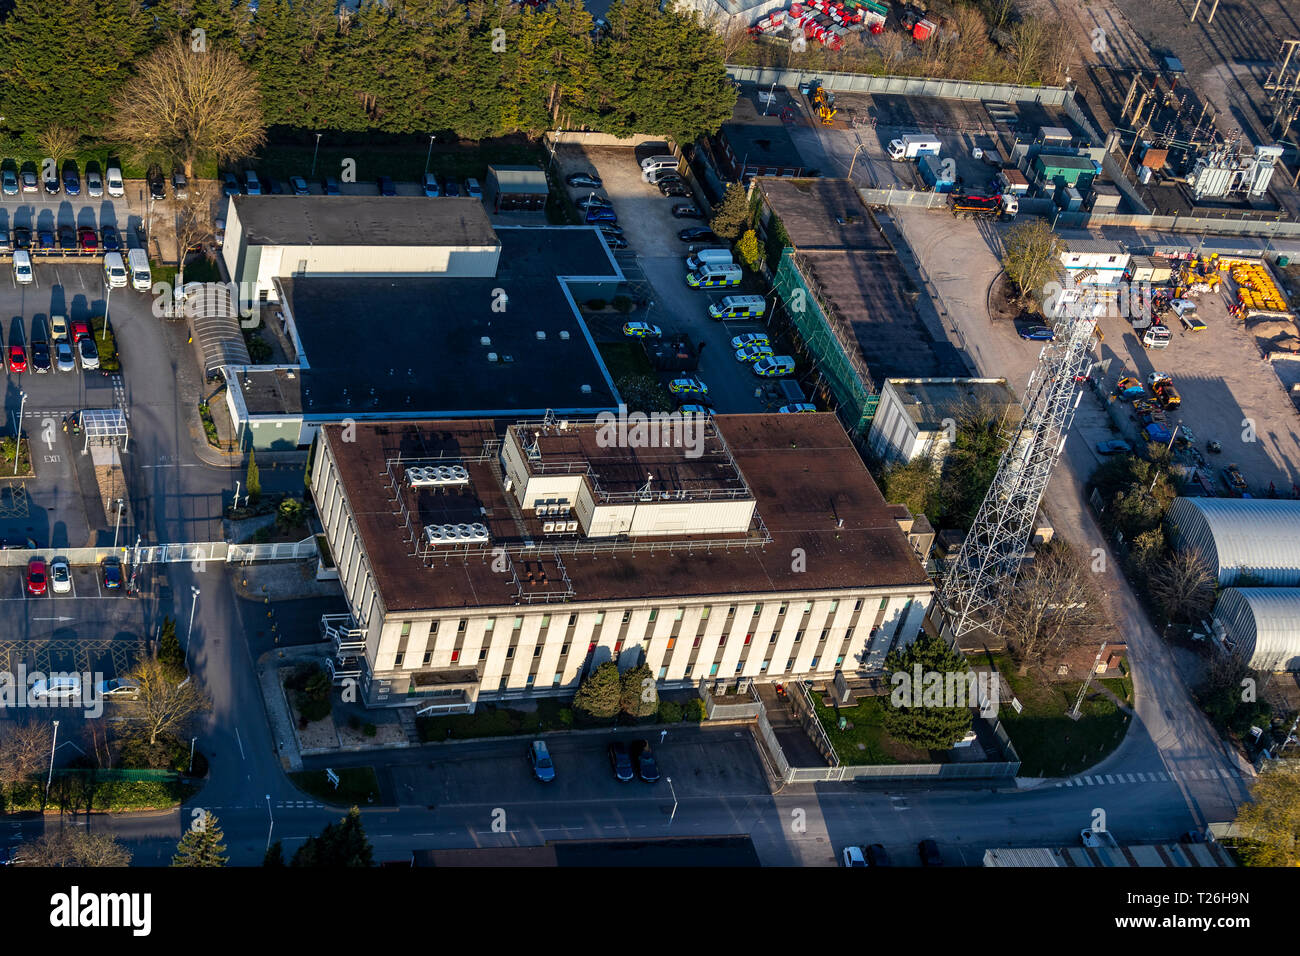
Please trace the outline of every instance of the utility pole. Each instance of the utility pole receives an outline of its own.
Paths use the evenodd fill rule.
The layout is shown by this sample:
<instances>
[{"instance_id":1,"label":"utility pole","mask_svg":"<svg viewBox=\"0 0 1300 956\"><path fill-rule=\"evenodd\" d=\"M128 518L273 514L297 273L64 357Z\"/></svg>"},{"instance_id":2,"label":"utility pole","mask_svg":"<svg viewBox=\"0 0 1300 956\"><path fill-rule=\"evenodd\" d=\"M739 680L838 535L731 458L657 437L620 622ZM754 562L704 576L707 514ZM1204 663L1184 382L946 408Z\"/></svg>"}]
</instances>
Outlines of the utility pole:
<instances>
[{"instance_id":1,"label":"utility pole","mask_svg":"<svg viewBox=\"0 0 1300 956\"><path fill-rule=\"evenodd\" d=\"M1300 94L1300 69L1291 79L1286 76L1295 48L1300 44L1300 40L1285 40L1283 44L1285 54L1282 67L1275 76L1271 73L1262 86L1273 106L1273 124L1269 129L1277 129L1277 136L1285 136L1292 124L1300 113L1300 104L1297 104L1297 98Z\"/></svg>"},{"instance_id":2,"label":"utility pole","mask_svg":"<svg viewBox=\"0 0 1300 956\"><path fill-rule=\"evenodd\" d=\"M1067 716L1072 720L1077 721L1080 716L1080 708L1099 665L1107 644L1103 643L1096 656L1094 664L1086 678L1077 696L1072 710L1067 712Z\"/></svg>"}]
</instances>

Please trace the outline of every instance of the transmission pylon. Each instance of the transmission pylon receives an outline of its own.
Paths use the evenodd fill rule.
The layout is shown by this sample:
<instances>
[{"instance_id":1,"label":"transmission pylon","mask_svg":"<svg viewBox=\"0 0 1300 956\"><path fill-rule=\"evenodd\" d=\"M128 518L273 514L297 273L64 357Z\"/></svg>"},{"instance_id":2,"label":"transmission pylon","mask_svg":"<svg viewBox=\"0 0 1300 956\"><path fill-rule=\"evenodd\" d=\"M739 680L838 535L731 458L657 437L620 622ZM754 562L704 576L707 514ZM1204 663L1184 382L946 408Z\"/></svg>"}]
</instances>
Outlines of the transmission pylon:
<instances>
[{"instance_id":1,"label":"transmission pylon","mask_svg":"<svg viewBox=\"0 0 1300 956\"><path fill-rule=\"evenodd\" d=\"M1068 430L1082 393L1077 391L1077 378L1090 363L1089 353L1097 319L1090 296L1080 302L1075 289L1067 289L1063 295L1073 301L1057 303L1053 340L1045 344L1027 386L1023 417L1010 436L992 483L942 587L939 598L955 638L984 625L998 631L999 594L1005 578L1014 575L1026 551L1043 494L1064 445Z\"/></svg>"}]
</instances>

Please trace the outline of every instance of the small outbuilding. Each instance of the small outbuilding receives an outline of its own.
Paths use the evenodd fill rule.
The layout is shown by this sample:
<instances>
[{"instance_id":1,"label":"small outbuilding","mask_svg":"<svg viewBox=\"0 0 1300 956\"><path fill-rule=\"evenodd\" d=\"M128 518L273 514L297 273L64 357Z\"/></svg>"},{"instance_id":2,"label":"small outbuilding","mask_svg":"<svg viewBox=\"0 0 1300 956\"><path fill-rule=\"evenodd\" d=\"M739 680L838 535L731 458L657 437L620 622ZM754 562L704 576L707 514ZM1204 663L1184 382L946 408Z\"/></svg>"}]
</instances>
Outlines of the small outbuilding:
<instances>
[{"instance_id":1,"label":"small outbuilding","mask_svg":"<svg viewBox=\"0 0 1300 956\"><path fill-rule=\"evenodd\" d=\"M1178 549L1196 549L1204 557L1220 586L1245 585L1290 588L1300 587L1300 501L1272 499L1178 498L1171 505L1167 518L1171 540Z\"/></svg>"},{"instance_id":2,"label":"small outbuilding","mask_svg":"<svg viewBox=\"0 0 1300 956\"><path fill-rule=\"evenodd\" d=\"M512 212L540 212L544 211L549 192L549 185L545 172L537 166L501 166L489 166L484 193L484 202L491 213Z\"/></svg>"},{"instance_id":3,"label":"small outbuilding","mask_svg":"<svg viewBox=\"0 0 1300 956\"><path fill-rule=\"evenodd\" d=\"M1221 592L1214 609L1215 631L1233 653L1253 669L1263 671L1300 671L1300 588L1260 587L1256 588L1227 588Z\"/></svg>"}]
</instances>

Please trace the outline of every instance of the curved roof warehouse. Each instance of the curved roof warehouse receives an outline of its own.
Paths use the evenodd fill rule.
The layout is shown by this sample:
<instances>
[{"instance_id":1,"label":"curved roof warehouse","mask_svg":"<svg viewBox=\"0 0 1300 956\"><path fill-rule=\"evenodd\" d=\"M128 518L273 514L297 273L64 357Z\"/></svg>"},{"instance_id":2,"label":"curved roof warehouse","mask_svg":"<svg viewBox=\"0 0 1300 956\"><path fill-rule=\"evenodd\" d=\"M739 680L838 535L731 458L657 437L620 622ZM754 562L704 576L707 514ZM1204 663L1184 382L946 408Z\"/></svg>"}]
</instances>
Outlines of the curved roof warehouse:
<instances>
[{"instance_id":1,"label":"curved roof warehouse","mask_svg":"<svg viewBox=\"0 0 1300 956\"><path fill-rule=\"evenodd\" d=\"M1177 498L1170 508L1167 518L1172 540L1178 549L1195 548L1205 557L1220 586L1249 582L1260 586L1300 587L1300 501L1278 500L1195 498Z\"/></svg>"},{"instance_id":2,"label":"curved roof warehouse","mask_svg":"<svg viewBox=\"0 0 1300 956\"><path fill-rule=\"evenodd\" d=\"M1255 588L1227 588L1221 592L1214 611L1215 622L1223 627L1223 637L1230 642L1236 654L1253 669L1267 671L1300 670L1300 588L1259 587Z\"/></svg>"}]
</instances>

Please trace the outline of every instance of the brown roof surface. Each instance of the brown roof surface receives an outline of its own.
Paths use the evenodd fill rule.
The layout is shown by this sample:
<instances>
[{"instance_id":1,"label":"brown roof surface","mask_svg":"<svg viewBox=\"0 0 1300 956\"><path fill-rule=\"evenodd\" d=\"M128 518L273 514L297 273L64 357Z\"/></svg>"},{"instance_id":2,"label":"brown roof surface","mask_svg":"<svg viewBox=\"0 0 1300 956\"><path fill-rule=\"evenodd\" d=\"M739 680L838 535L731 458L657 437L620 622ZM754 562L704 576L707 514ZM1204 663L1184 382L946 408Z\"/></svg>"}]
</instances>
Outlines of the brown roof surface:
<instances>
[{"instance_id":1,"label":"brown roof surface","mask_svg":"<svg viewBox=\"0 0 1300 956\"><path fill-rule=\"evenodd\" d=\"M489 527L493 545L509 548L522 589L556 594L571 586L575 602L759 593L768 591L897 586L928 588L929 582L890 510L833 413L794 415L722 415L714 419L757 501L758 511L773 539L769 546L713 546L707 550L665 549L663 539L656 539L655 550L643 547L553 556L544 545L530 552L519 551L529 533L514 517L490 456L479 463L485 441L494 441L509 422L463 420L355 425L354 441L342 442L340 424L321 428L337 465L385 607L390 612L516 604L520 590L511 574L492 570L492 550L464 554L435 550L432 558L419 558L394 500L385 462L397 456L460 460L470 472L471 487L448 493L403 488L417 541L424 523L440 523L445 515L473 515ZM792 551L803 548L806 571L793 571Z\"/></svg>"},{"instance_id":2,"label":"brown roof surface","mask_svg":"<svg viewBox=\"0 0 1300 956\"><path fill-rule=\"evenodd\" d=\"M892 248L863 203L857 190L847 179L817 179L795 180L773 177L758 178L758 184L769 205L780 219L792 244L799 250L828 249L853 249L867 251L891 252Z\"/></svg>"}]
</instances>

